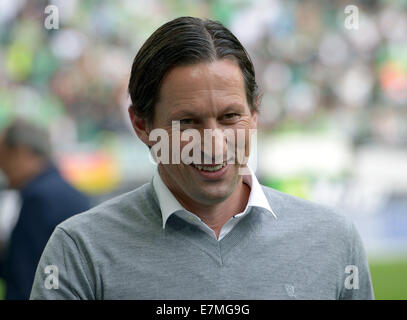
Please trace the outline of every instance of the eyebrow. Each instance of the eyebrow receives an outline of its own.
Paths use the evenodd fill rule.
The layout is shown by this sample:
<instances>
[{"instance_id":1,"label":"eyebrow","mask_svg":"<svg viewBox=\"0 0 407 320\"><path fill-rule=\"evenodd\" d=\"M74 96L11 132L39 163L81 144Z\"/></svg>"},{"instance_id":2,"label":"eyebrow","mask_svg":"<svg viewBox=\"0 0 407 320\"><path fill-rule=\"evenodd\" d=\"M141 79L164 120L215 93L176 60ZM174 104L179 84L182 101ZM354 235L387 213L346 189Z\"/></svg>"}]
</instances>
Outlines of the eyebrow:
<instances>
[{"instance_id":1,"label":"eyebrow","mask_svg":"<svg viewBox=\"0 0 407 320\"><path fill-rule=\"evenodd\" d=\"M175 113L170 114L170 118L175 119L187 117L194 118L199 116L200 114L200 113L189 110L181 110L177 111L173 112Z\"/></svg>"},{"instance_id":2,"label":"eyebrow","mask_svg":"<svg viewBox=\"0 0 407 320\"><path fill-rule=\"evenodd\" d=\"M203 113L193 110L179 110L169 115L173 119L183 118L187 117L190 118L194 118L201 117ZM243 110L245 106L239 103L232 103L221 110L221 113L226 113L232 111Z\"/></svg>"}]
</instances>

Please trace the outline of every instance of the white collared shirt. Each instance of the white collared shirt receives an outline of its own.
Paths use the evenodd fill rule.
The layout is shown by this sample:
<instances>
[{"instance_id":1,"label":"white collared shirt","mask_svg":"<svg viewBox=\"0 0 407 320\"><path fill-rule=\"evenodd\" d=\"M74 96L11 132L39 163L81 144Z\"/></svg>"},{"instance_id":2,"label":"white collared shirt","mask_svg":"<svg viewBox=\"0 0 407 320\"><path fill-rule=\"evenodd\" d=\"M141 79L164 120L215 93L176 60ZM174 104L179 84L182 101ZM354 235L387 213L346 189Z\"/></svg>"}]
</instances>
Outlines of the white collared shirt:
<instances>
[{"instance_id":1,"label":"white collared shirt","mask_svg":"<svg viewBox=\"0 0 407 320\"><path fill-rule=\"evenodd\" d=\"M197 226L205 232L219 241L230 232L233 228L249 211L250 207L257 207L264 208L267 212L271 214L276 218L278 218L271 208L262 188L252 170L249 167L250 175L243 175L243 183L246 183L251 189L248 202L244 211L235 215L228 221L224 224L220 232L219 238L217 238L215 232L196 215L184 208L174 196L165 184L158 173L158 169L156 169L153 179L153 186L158 198L162 216L163 229L165 228L168 218L173 214L174 214L188 222Z\"/></svg>"}]
</instances>

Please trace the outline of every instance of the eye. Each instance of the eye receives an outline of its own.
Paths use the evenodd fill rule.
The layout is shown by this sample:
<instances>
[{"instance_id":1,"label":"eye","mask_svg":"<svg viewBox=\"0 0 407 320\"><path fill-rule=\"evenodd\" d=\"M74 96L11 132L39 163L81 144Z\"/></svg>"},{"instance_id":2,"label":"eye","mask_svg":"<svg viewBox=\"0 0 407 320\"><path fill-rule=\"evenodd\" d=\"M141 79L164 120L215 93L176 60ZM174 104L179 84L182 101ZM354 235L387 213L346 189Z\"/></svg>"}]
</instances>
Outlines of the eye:
<instances>
[{"instance_id":1,"label":"eye","mask_svg":"<svg viewBox=\"0 0 407 320\"><path fill-rule=\"evenodd\" d=\"M225 120L234 120L238 118L239 114L235 113L227 113L229 114L225 114L224 117Z\"/></svg>"},{"instance_id":2,"label":"eye","mask_svg":"<svg viewBox=\"0 0 407 320\"><path fill-rule=\"evenodd\" d=\"M193 124L193 119L187 118L185 119L181 119L180 121L180 125L186 125Z\"/></svg>"}]
</instances>

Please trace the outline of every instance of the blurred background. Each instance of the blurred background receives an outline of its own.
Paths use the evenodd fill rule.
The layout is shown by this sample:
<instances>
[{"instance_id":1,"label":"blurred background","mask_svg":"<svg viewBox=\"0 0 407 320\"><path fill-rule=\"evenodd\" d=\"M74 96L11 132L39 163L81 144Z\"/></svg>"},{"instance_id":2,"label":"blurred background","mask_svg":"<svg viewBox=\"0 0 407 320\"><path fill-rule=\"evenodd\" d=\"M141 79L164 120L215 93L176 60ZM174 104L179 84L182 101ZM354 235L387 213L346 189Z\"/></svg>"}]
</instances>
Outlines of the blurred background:
<instances>
[{"instance_id":1,"label":"blurred background","mask_svg":"<svg viewBox=\"0 0 407 320\"><path fill-rule=\"evenodd\" d=\"M304 0L300 1L258 0L192 0L51 1L0 0L0 131L17 116L26 118L50 130L57 163L64 176L74 185L91 197L93 205L136 187L150 180L154 167L150 161L147 149L137 138L127 117L128 98L127 87L132 61L141 45L156 28L174 17L189 15L219 20L232 30L247 49L255 65L258 83L263 93L257 151L257 175L262 183L282 191L330 206L350 217L357 225L367 250L377 299L407 299L407 0L328 1ZM19 213L19 195L3 189L0 193L0 237L7 239ZM59 23L57 29L48 29L44 23L49 15L44 9L50 4L57 8ZM344 9L349 5L357 6L357 25L350 29L345 22L350 13ZM0 296L3 291L0 279Z\"/></svg>"}]
</instances>

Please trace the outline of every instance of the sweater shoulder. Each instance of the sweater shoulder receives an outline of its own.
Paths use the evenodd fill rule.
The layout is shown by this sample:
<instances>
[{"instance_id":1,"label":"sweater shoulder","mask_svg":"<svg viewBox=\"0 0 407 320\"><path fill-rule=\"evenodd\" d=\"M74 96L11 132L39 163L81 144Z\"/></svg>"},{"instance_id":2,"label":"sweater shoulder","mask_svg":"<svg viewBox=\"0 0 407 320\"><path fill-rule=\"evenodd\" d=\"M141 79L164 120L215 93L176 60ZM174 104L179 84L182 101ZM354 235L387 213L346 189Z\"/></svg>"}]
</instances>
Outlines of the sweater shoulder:
<instances>
[{"instance_id":1,"label":"sweater shoulder","mask_svg":"<svg viewBox=\"0 0 407 320\"><path fill-rule=\"evenodd\" d=\"M319 230L325 229L325 230L343 234L348 234L353 227L350 219L344 215L344 213L335 208L320 204L285 193L266 186L262 186L265 194L269 201L271 207L276 213L277 217L280 222L288 225L305 226L312 226Z\"/></svg>"},{"instance_id":2,"label":"sweater shoulder","mask_svg":"<svg viewBox=\"0 0 407 320\"><path fill-rule=\"evenodd\" d=\"M157 219L158 215L152 213L158 210L155 201L153 197L150 182L141 186L136 189L120 195L106 201L84 212L78 214L61 223L56 227L63 230L70 235L81 234L88 234L101 233L119 228L123 228L131 222L136 225L142 223L151 222L151 219Z\"/></svg>"}]
</instances>

